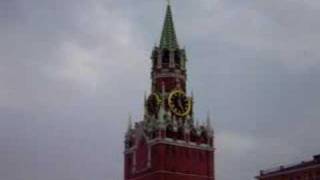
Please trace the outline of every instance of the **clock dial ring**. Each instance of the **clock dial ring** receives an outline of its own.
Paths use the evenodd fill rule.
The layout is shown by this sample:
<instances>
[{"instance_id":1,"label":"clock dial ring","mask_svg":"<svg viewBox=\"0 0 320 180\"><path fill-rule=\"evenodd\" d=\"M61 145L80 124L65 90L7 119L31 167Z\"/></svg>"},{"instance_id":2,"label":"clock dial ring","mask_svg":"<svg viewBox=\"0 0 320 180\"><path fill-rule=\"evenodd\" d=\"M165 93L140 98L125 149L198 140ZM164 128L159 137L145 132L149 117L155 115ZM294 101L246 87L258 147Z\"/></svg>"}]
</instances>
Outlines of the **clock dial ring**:
<instances>
[{"instance_id":1,"label":"clock dial ring","mask_svg":"<svg viewBox=\"0 0 320 180\"><path fill-rule=\"evenodd\" d=\"M151 115L156 115L158 112L160 105L162 101L160 96L156 93L152 93L149 97L147 101L147 107L148 113L153 114Z\"/></svg>"},{"instance_id":2,"label":"clock dial ring","mask_svg":"<svg viewBox=\"0 0 320 180\"><path fill-rule=\"evenodd\" d=\"M183 91L179 90L175 90L171 92L168 98L168 104L170 109L175 115L180 116L185 116L189 114L191 110L191 100L187 97Z\"/></svg>"}]
</instances>

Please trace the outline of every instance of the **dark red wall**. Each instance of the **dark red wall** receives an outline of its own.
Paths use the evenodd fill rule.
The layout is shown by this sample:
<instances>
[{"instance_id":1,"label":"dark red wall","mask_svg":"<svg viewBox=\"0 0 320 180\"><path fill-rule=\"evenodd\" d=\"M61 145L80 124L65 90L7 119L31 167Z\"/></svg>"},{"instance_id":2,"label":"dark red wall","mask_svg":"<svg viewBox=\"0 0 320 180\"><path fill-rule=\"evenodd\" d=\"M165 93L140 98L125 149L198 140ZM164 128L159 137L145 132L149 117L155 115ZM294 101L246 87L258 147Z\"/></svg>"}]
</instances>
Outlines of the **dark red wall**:
<instances>
[{"instance_id":1,"label":"dark red wall","mask_svg":"<svg viewBox=\"0 0 320 180\"><path fill-rule=\"evenodd\" d=\"M175 145L172 145L161 143L151 146L151 168L146 171L138 173L132 174L126 169L127 176L127 180L134 179L139 178L137 179L150 180L162 179L167 180L202 180L213 179L214 175L214 160L213 151L209 151L205 150L187 147L183 147ZM131 155L127 155L125 167L131 169L132 167L129 161ZM137 157L137 161L145 161L145 157L141 157L139 154L140 158Z\"/></svg>"},{"instance_id":2,"label":"dark red wall","mask_svg":"<svg viewBox=\"0 0 320 180\"><path fill-rule=\"evenodd\" d=\"M282 171L277 174L269 175L263 175L256 178L259 180L320 180L320 166L318 166L315 168L308 168L308 166L300 168L291 170L287 170Z\"/></svg>"}]
</instances>

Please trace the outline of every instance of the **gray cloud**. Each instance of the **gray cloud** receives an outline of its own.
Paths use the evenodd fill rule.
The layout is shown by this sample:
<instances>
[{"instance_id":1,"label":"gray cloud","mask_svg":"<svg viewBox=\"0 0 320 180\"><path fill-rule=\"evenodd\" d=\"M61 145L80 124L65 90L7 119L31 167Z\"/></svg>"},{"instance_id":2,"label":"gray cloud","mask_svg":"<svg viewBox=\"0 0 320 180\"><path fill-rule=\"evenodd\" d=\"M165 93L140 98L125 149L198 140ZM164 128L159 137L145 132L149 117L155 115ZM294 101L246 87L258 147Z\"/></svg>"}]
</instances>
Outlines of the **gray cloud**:
<instances>
[{"instance_id":1,"label":"gray cloud","mask_svg":"<svg viewBox=\"0 0 320 180\"><path fill-rule=\"evenodd\" d=\"M8 1L0 1L0 85L0 178L9 180L60 179L100 179L117 180L122 178L122 163L123 139L128 113L132 113L136 120L141 119L143 98L144 91L149 91L150 54L155 42L159 40L164 12L164 2L98 0L94 1L40 1L36 0L24 1L20 0ZM196 116L202 120L209 109L212 114L216 132L217 159L216 163L217 179L229 180L235 177L242 179L251 179L258 173L259 169L310 158L314 154L319 153L320 145L315 143L318 137L320 99L318 95L319 87L320 66L318 46L320 25L318 21L320 4L317 0L254 1L250 0L238 2L232 1L210 0L173 2L174 16L180 44L186 46L188 56L189 88L194 90L196 101Z\"/></svg>"}]
</instances>

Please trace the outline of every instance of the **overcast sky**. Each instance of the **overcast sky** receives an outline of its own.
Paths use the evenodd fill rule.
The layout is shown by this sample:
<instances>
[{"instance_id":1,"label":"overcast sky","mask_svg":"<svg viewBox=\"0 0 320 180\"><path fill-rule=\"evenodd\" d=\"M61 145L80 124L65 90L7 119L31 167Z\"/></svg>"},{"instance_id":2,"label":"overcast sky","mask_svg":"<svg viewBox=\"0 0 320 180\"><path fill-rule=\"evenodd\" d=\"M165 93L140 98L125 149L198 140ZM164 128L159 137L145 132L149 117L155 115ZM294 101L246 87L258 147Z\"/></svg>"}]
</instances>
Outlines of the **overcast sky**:
<instances>
[{"instance_id":1,"label":"overcast sky","mask_svg":"<svg viewBox=\"0 0 320 180\"><path fill-rule=\"evenodd\" d=\"M159 41L166 5L165 0L0 0L0 180L121 180L123 176L123 141L129 112L133 115L135 121L141 120L143 109L143 94L150 91L150 56L153 46ZM210 110L216 134L216 171L218 180L246 180L253 179L260 169L310 159L312 155L320 153L319 133L320 121L320 0L174 0L172 6L177 34L180 45L186 47L188 59L189 92L193 90L195 96L196 118L202 120Z\"/></svg>"}]
</instances>

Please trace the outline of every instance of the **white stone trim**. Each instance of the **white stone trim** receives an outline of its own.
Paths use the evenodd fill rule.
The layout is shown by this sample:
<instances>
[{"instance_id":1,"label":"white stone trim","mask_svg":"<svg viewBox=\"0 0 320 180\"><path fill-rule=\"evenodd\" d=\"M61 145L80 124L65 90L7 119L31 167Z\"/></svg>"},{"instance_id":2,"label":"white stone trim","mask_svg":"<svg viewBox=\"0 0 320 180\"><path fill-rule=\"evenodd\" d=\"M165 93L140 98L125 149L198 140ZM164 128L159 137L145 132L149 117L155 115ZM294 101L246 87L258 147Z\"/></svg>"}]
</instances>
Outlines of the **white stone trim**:
<instances>
[{"instance_id":1,"label":"white stone trim","mask_svg":"<svg viewBox=\"0 0 320 180\"><path fill-rule=\"evenodd\" d=\"M162 78L173 77L177 77L183 80L186 80L186 75L181 74L179 73L162 72L158 73L155 73L153 76L154 79Z\"/></svg>"},{"instance_id":2,"label":"white stone trim","mask_svg":"<svg viewBox=\"0 0 320 180\"><path fill-rule=\"evenodd\" d=\"M163 139L170 142L174 142L174 139L170 138L165 137L167 138Z\"/></svg>"},{"instance_id":3,"label":"white stone trim","mask_svg":"<svg viewBox=\"0 0 320 180\"><path fill-rule=\"evenodd\" d=\"M270 174L265 174L265 175L263 174L259 176L257 176L257 179L263 179L267 177L271 177L281 175L290 173L297 172L309 169L311 169L315 168L320 167L320 164L316 164L318 165L309 166L311 167L300 168L289 170L285 171L287 170L284 170L280 172L270 172Z\"/></svg>"},{"instance_id":4,"label":"white stone trim","mask_svg":"<svg viewBox=\"0 0 320 180\"><path fill-rule=\"evenodd\" d=\"M209 147L209 145L207 144L200 144L201 147Z\"/></svg>"},{"instance_id":5,"label":"white stone trim","mask_svg":"<svg viewBox=\"0 0 320 180\"><path fill-rule=\"evenodd\" d=\"M177 146L190 148L203 150L210 151L214 151L214 148L210 147L211 146L204 147L200 146L195 144L195 145L188 144L187 142L183 143L178 143L174 141L168 141L164 139L164 140L155 141L149 144L153 145L151 146L159 144L165 144Z\"/></svg>"},{"instance_id":6,"label":"white stone trim","mask_svg":"<svg viewBox=\"0 0 320 180\"><path fill-rule=\"evenodd\" d=\"M176 142L181 144L182 143L186 143L186 141L180 140L176 140Z\"/></svg>"},{"instance_id":7,"label":"white stone trim","mask_svg":"<svg viewBox=\"0 0 320 180\"><path fill-rule=\"evenodd\" d=\"M153 175L154 174L163 173L170 174L179 175L190 176L202 178L208 178L212 180L214 180L214 177L211 177L203 175L198 175L185 173L175 172L163 170L159 170L157 171L151 172L140 177L132 178L128 179L131 180L138 180L143 178L147 176Z\"/></svg>"}]
</instances>

